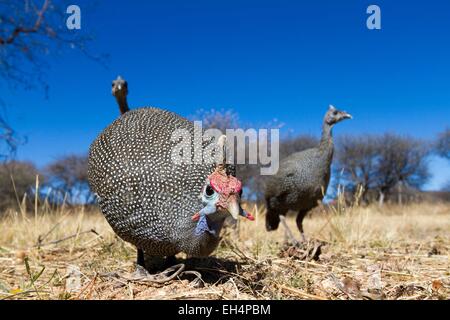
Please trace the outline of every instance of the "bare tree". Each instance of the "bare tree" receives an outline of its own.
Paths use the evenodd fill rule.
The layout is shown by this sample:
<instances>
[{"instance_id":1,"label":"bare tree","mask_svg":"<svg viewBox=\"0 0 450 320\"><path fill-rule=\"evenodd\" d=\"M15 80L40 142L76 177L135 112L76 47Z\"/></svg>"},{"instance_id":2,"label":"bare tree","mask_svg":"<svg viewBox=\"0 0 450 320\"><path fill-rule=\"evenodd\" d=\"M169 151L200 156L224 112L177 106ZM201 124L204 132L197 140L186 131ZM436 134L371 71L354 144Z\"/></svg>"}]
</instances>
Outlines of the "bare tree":
<instances>
[{"instance_id":1,"label":"bare tree","mask_svg":"<svg viewBox=\"0 0 450 320\"><path fill-rule=\"evenodd\" d=\"M39 84L47 88L43 76L48 66L47 59L51 53L59 54L65 50L76 49L84 53L89 57L101 62L104 57L91 55L87 49L87 43L93 38L83 32L68 29L65 22L67 17L66 10L69 2L65 1L54 2L50 0L5 0L0 3L0 78L4 80L10 85L21 85L27 88L32 88Z\"/></svg>"},{"instance_id":2,"label":"bare tree","mask_svg":"<svg viewBox=\"0 0 450 320\"><path fill-rule=\"evenodd\" d=\"M380 136L345 137L339 140L338 147L338 161L337 170L342 172L342 183L346 185L350 191L355 191L359 185L364 188L363 198L367 201L369 193L378 193L379 202L382 204L386 196L391 196L395 193L399 195L400 202L402 192L420 189L430 177L427 164L427 157L430 151L428 144L424 141L405 136L401 136L393 134L385 134Z\"/></svg>"},{"instance_id":3,"label":"bare tree","mask_svg":"<svg viewBox=\"0 0 450 320\"><path fill-rule=\"evenodd\" d=\"M24 143L26 139L18 135L10 125L9 125L3 112L4 110L0 106L0 162L4 162L15 155L18 146Z\"/></svg>"},{"instance_id":4,"label":"bare tree","mask_svg":"<svg viewBox=\"0 0 450 320\"><path fill-rule=\"evenodd\" d=\"M35 166L31 162L8 161L0 164L0 210L17 207L23 200L25 195L27 195L26 199L31 200L32 194L33 196L36 179L38 172Z\"/></svg>"},{"instance_id":5,"label":"bare tree","mask_svg":"<svg viewBox=\"0 0 450 320\"><path fill-rule=\"evenodd\" d=\"M44 75L49 66L47 62L52 53L59 54L66 50L72 50L77 49L90 58L101 63L103 62L104 56L95 56L89 53L86 46L92 37L84 32L69 30L66 25L68 1L34 0L1 0L0 5L0 87L7 87L11 89L19 86L28 89L39 87L44 89L47 94L48 88ZM7 122L5 115L0 113L0 155L4 158L14 152L18 145L25 140L19 137ZM6 105L1 99L5 97L0 98L0 105Z\"/></svg>"},{"instance_id":6,"label":"bare tree","mask_svg":"<svg viewBox=\"0 0 450 320\"><path fill-rule=\"evenodd\" d=\"M199 109L194 115L190 117L193 120L198 121L202 121L203 127L206 129L213 128L221 130L225 134L227 129L234 129L239 127L239 117L237 113L231 109L222 109L218 110L213 108L208 110L204 109Z\"/></svg>"},{"instance_id":7,"label":"bare tree","mask_svg":"<svg viewBox=\"0 0 450 320\"><path fill-rule=\"evenodd\" d=\"M381 195L388 193L394 189L398 184L419 189L426 183L430 176L427 164L427 157L430 152L430 147L426 142L410 137L391 134L384 134L380 139L379 146L380 158L378 170L378 184Z\"/></svg>"},{"instance_id":8,"label":"bare tree","mask_svg":"<svg viewBox=\"0 0 450 320\"><path fill-rule=\"evenodd\" d=\"M350 192L355 193L360 187L363 191L361 196L363 201L368 202L369 191L377 188L378 178L379 148L379 141L377 137L369 135L363 135L359 136L343 136L337 140L337 153L336 157L337 163L335 173L339 178L336 182L340 183L346 186L346 190Z\"/></svg>"},{"instance_id":9,"label":"bare tree","mask_svg":"<svg viewBox=\"0 0 450 320\"><path fill-rule=\"evenodd\" d=\"M438 154L439 155L445 158L450 160L450 128L448 128L442 132L439 136L436 142L436 146L435 147Z\"/></svg>"},{"instance_id":10,"label":"bare tree","mask_svg":"<svg viewBox=\"0 0 450 320\"><path fill-rule=\"evenodd\" d=\"M45 169L48 182L47 186L52 188L53 192L50 199L53 202L60 203L65 200L68 204L87 203L92 203L94 200L94 195L90 190L87 176L88 158L84 155L69 155L60 158L49 164Z\"/></svg>"}]
</instances>

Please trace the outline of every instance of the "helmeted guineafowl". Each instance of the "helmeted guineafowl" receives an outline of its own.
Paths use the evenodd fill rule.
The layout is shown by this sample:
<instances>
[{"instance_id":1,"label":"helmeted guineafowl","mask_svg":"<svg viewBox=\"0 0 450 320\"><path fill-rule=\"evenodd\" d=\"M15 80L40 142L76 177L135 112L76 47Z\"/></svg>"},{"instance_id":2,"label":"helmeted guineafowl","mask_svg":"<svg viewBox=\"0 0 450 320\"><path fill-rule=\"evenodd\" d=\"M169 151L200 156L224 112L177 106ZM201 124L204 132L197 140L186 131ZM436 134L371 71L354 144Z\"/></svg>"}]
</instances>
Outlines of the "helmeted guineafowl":
<instances>
[{"instance_id":1,"label":"helmeted guineafowl","mask_svg":"<svg viewBox=\"0 0 450 320\"><path fill-rule=\"evenodd\" d=\"M112 95L115 96L117 102L119 106L120 113L123 114L130 110L129 109L129 108L127 100L128 90L128 83L119 75L116 80L115 79L112 83Z\"/></svg>"},{"instance_id":2,"label":"helmeted guineafowl","mask_svg":"<svg viewBox=\"0 0 450 320\"><path fill-rule=\"evenodd\" d=\"M295 242L296 241L285 222L284 217L289 210L293 210L298 212L296 220L297 226L302 236L305 241L302 222L305 216L310 210L318 205L318 201L322 200L329 184L332 158L333 152L332 127L337 123L343 120L352 118L350 114L338 110L330 105L330 106L324 117L321 140L319 146L292 154L280 162L280 168L277 174L268 178L265 191L265 199L267 208L266 221L266 229L269 231L276 230L281 219L288 237Z\"/></svg>"},{"instance_id":3,"label":"helmeted guineafowl","mask_svg":"<svg viewBox=\"0 0 450 320\"><path fill-rule=\"evenodd\" d=\"M179 252L184 252L191 256L207 256L216 248L219 241L219 234L224 220L230 213L235 219L239 215L247 216L240 206L241 184L234 176L233 168L222 163L217 164L179 164L173 161L171 152L178 141L171 141L172 133L178 129L186 129L192 138L194 131L194 124L177 114L157 108L150 107L127 111L104 130L91 145L89 155L88 177L92 190L98 195L98 202L102 212L113 229L121 238L135 245L138 249L138 265L144 265L143 252L151 256L172 256ZM118 90L127 89L122 85ZM116 97L118 92L113 90Z\"/></svg>"}]
</instances>

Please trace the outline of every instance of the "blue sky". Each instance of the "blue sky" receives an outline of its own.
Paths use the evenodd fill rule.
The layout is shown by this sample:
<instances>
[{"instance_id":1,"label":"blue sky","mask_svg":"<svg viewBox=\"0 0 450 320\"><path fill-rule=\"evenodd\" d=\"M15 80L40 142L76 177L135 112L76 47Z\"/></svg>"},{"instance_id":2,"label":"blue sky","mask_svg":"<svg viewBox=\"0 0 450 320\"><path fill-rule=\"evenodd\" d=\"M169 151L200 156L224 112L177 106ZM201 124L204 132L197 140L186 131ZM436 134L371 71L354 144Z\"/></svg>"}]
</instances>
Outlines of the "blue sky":
<instances>
[{"instance_id":1,"label":"blue sky","mask_svg":"<svg viewBox=\"0 0 450 320\"><path fill-rule=\"evenodd\" d=\"M61 55L49 55L50 68L46 78L50 87L48 100L42 91L10 91L4 86L0 87L3 100L8 104L8 118L15 129L28 137L28 143L19 149L18 158L34 161L41 166L64 154L85 152L98 133L119 115L110 91L112 79L121 74L128 80L130 88L129 100L131 107L150 105L166 108L185 116L193 114L199 108L234 109L245 123L264 124L275 118L286 125L283 130L319 135L322 117L329 103L353 113L354 119L335 127L334 135L367 133L396 132L430 140L450 124L450 1L427 0L427 6L413 1L244 1L128 1L72 1L82 9L82 32L95 35L96 39L89 45L92 52L110 54L106 68L75 51L67 51ZM450 165L445 160L433 158L430 164L434 176L427 189L438 189L450 176ZM380 5L382 17L382 30L366 29L366 8L371 4Z\"/></svg>"}]
</instances>

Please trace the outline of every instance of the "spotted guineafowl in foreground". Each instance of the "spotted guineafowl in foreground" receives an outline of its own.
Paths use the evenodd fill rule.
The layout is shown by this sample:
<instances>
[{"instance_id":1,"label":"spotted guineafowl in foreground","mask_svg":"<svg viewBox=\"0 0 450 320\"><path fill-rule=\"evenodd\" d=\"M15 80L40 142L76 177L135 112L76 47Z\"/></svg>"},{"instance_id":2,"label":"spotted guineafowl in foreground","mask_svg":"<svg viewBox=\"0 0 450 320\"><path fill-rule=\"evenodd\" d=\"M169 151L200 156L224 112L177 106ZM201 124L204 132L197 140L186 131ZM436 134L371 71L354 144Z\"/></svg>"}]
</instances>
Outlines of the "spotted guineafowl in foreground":
<instances>
[{"instance_id":1,"label":"spotted guineafowl in foreground","mask_svg":"<svg viewBox=\"0 0 450 320\"><path fill-rule=\"evenodd\" d=\"M322 200L328 186L330 178L330 169L333 153L332 126L345 119L350 119L351 115L343 111L338 110L331 105L324 118L321 141L318 147L313 148L292 154L280 162L280 168L277 174L268 178L265 193L265 197L267 209L266 222L266 229L269 231L277 229L281 218L287 235L293 242L297 242L285 222L284 217L289 210L293 210L298 212L296 220L298 228L304 241L304 236L302 223L305 216L311 209L317 206L318 201Z\"/></svg>"},{"instance_id":2,"label":"spotted guineafowl in foreground","mask_svg":"<svg viewBox=\"0 0 450 320\"><path fill-rule=\"evenodd\" d=\"M232 170L224 164L178 164L173 161L171 154L174 147L179 141L171 141L172 133L178 129L185 129L192 138L194 131L194 124L174 113L156 108L148 107L126 112L103 131L91 145L89 155L88 179L93 190L97 195L100 208L113 230L123 239L135 245L138 249L138 264L143 265L143 252L150 256L172 256L180 252L184 252L191 256L207 256L216 248L219 241L219 234L224 220L230 213L235 219L240 214L246 216L240 206L241 184L234 176Z\"/></svg>"}]
</instances>

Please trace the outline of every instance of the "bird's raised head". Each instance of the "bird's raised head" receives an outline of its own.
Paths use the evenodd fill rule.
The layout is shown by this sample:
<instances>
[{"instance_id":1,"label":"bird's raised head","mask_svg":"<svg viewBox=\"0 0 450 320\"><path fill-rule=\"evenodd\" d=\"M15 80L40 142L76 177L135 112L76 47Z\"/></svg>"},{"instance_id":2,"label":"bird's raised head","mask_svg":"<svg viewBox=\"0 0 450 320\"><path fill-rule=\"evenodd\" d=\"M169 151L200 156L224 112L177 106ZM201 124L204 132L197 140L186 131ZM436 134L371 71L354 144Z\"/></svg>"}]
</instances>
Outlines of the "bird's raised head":
<instances>
[{"instance_id":1,"label":"bird's raised head","mask_svg":"<svg viewBox=\"0 0 450 320\"><path fill-rule=\"evenodd\" d=\"M128 92L128 85L126 80L122 79L120 75L119 75L116 80L113 80L112 83L112 95L116 97L117 98L124 98L127 96Z\"/></svg>"},{"instance_id":2,"label":"bird's raised head","mask_svg":"<svg viewBox=\"0 0 450 320\"><path fill-rule=\"evenodd\" d=\"M348 113L347 112L336 109L334 106L330 105L328 110L325 116L325 122L329 125L333 125L343 120L348 119L352 119L352 116Z\"/></svg>"}]
</instances>

